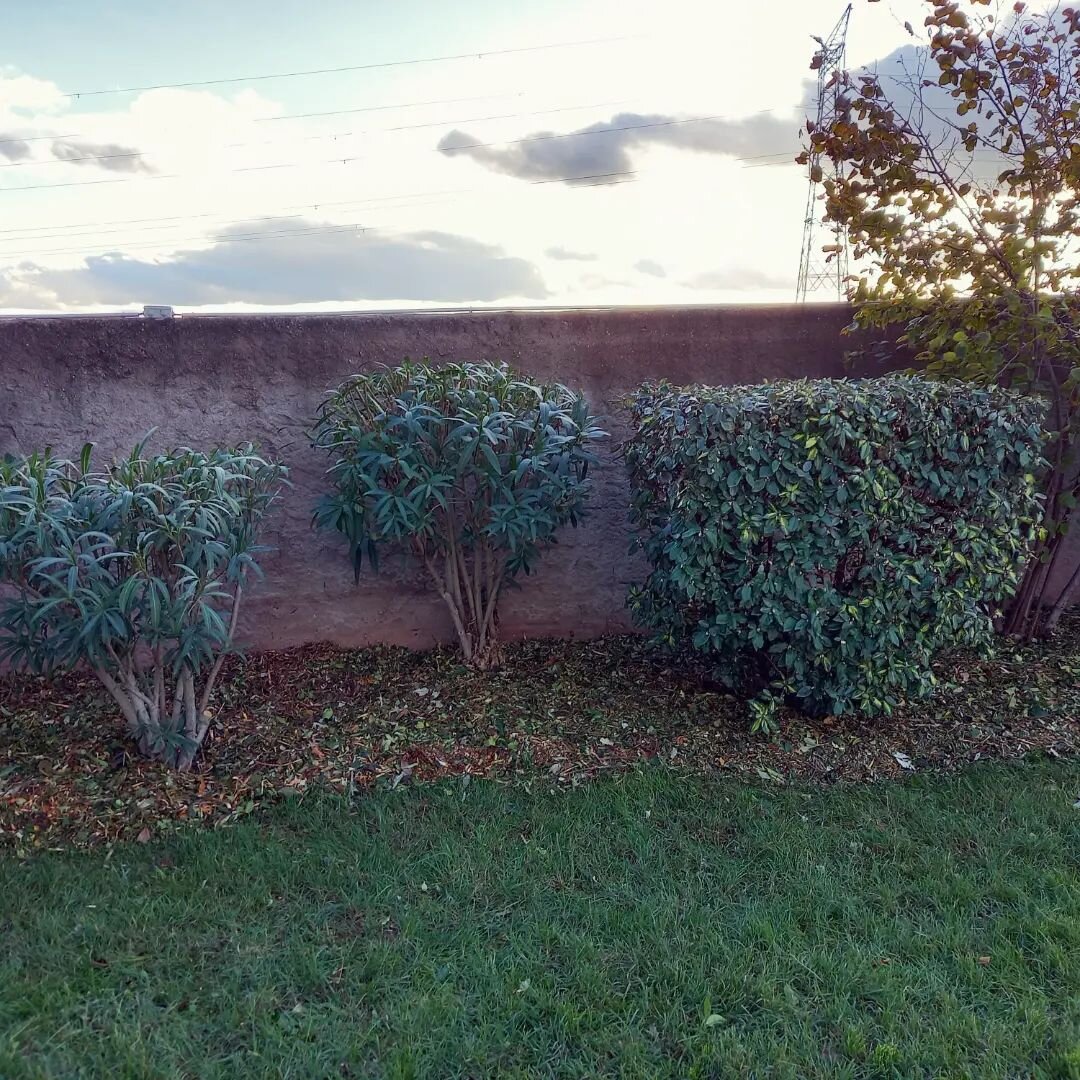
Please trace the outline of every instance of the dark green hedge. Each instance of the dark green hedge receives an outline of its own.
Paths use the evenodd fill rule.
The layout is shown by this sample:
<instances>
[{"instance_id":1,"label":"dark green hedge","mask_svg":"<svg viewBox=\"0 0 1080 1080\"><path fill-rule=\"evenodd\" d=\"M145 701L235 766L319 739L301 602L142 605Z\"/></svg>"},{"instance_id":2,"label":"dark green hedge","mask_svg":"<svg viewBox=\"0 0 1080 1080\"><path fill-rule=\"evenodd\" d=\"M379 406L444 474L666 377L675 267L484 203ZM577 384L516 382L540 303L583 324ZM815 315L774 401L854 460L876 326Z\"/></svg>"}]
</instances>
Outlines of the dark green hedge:
<instances>
[{"instance_id":1,"label":"dark green hedge","mask_svg":"<svg viewBox=\"0 0 1080 1080\"><path fill-rule=\"evenodd\" d=\"M786 696L810 711L888 713L901 698L927 694L933 686L931 659L943 647L987 643L995 609L1013 590L1035 527L1043 437L1040 402L997 389L903 375L878 379L781 382L748 387L643 386L632 406L637 429L625 449L632 482L632 517L652 570L643 587L632 589L629 602L637 620L670 646L688 645L714 659L721 674L756 697L752 707L756 725L769 725L776 702Z\"/></svg>"}]
</instances>

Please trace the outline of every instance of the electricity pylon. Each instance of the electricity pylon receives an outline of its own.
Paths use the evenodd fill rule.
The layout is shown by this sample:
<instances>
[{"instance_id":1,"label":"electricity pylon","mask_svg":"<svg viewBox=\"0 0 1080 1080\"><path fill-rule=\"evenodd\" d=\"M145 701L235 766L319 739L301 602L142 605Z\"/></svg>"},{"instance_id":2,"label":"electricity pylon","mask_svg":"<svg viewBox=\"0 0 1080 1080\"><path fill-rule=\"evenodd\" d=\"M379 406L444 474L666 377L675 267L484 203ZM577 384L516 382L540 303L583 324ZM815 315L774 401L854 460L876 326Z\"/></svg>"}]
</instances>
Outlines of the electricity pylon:
<instances>
[{"instance_id":1,"label":"electricity pylon","mask_svg":"<svg viewBox=\"0 0 1080 1080\"><path fill-rule=\"evenodd\" d=\"M821 231L818 216L818 198L819 186L830 169L835 169L835 164L820 152L812 149L809 156L809 187L806 207L797 291L797 302L805 302L809 293L825 290L835 291L837 300L847 299L846 281L849 271L848 244L842 229L835 226L833 257L827 260L821 248L815 249L815 233ZM852 9L850 2L826 40L815 38L820 47L815 59L818 75L815 131L830 127L836 117L840 83L832 77L844 68L846 56L846 36Z\"/></svg>"}]
</instances>

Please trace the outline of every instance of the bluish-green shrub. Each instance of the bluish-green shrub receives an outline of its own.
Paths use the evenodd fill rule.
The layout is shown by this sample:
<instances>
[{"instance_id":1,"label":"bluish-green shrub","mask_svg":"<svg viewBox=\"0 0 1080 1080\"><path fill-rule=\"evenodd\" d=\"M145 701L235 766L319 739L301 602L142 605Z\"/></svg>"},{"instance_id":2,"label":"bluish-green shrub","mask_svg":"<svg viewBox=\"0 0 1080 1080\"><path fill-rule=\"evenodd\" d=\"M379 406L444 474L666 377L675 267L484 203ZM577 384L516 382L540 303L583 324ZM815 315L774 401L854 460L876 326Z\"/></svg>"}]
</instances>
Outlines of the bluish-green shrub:
<instances>
[{"instance_id":1,"label":"bluish-green shrub","mask_svg":"<svg viewBox=\"0 0 1080 1080\"><path fill-rule=\"evenodd\" d=\"M188 769L205 738L211 721L207 709L224 657L231 651L247 572L259 573L257 535L262 520L285 480L286 470L255 455L251 446L205 453L183 448L150 457L141 443L126 457L100 470L92 468L89 444L77 463L56 458L49 452L0 459L0 661L46 673L83 665L95 674L123 714L128 731L142 753Z\"/></svg>"},{"instance_id":2,"label":"bluish-green shrub","mask_svg":"<svg viewBox=\"0 0 1080 1080\"><path fill-rule=\"evenodd\" d=\"M395 368L354 375L325 398L313 431L314 443L331 454L330 491L317 505L314 524L343 532L357 577L365 557L376 567L379 547L387 543L405 548L419 559L449 610L465 661L472 667L489 668L499 664L498 600L504 587L521 572L527 573L564 525L575 525L584 512L595 442L604 437L581 394L559 384L541 384L498 363L431 364L406 362Z\"/></svg>"},{"instance_id":3,"label":"bluish-green shrub","mask_svg":"<svg viewBox=\"0 0 1080 1080\"><path fill-rule=\"evenodd\" d=\"M802 381L735 387L643 386L632 405L636 431L625 449L632 482L632 516L652 572L628 600L637 620L669 646L689 646L714 660L721 674L743 691L758 694L751 706L756 725L769 725L776 702L785 696L809 711L888 713L904 697L924 696L935 684L930 661L945 646L981 646L991 637L996 606L1012 593L1035 530L1043 437L1040 402L1004 390L900 375L878 379Z\"/></svg>"}]
</instances>

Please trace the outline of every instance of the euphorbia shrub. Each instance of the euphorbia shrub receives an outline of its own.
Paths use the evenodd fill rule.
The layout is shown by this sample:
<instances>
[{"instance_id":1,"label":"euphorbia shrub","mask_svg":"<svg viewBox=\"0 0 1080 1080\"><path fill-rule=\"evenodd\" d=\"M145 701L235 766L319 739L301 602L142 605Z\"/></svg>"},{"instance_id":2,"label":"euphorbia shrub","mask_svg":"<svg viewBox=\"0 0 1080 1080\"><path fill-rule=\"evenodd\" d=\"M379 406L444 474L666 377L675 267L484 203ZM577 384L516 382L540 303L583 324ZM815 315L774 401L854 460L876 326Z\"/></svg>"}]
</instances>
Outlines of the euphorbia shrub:
<instances>
[{"instance_id":1,"label":"euphorbia shrub","mask_svg":"<svg viewBox=\"0 0 1080 1080\"><path fill-rule=\"evenodd\" d=\"M652 569L643 587L632 589L629 603L637 620L668 645L686 645L715 660L719 671L742 691L758 694L751 707L756 726L770 726L776 702L785 696L810 711L888 713L903 697L926 695L935 683L930 661L945 646L980 646L990 639L997 606L1015 590L1038 515L1042 404L998 388L893 375L882 379L800 381L737 387L643 387L632 404L636 430L626 449L632 485L632 515Z\"/></svg>"},{"instance_id":2,"label":"euphorbia shrub","mask_svg":"<svg viewBox=\"0 0 1080 1080\"><path fill-rule=\"evenodd\" d=\"M593 443L603 436L581 395L559 384L540 384L497 363L453 363L441 367L406 362L396 368L354 375L328 396L314 428L314 443L333 456L329 475L333 491L319 502L314 523L343 532L357 579L365 556L376 569L380 544L400 544L417 556L449 609L465 663L480 669L499 663L498 600L505 585L521 572L529 573L540 552L565 524L575 525L583 512Z\"/></svg>"},{"instance_id":3,"label":"euphorbia shrub","mask_svg":"<svg viewBox=\"0 0 1080 1080\"><path fill-rule=\"evenodd\" d=\"M140 752L181 768L189 768L209 729L208 704L225 655L232 649L243 585L248 571L258 572L256 536L261 520L283 482L286 470L255 455L250 447L199 452L185 448L149 457L140 443L127 458L96 472L87 445L78 463L54 458L50 452L0 460L0 585L8 586L0 607L0 659L44 673L83 664L94 673L119 708Z\"/></svg>"}]
</instances>

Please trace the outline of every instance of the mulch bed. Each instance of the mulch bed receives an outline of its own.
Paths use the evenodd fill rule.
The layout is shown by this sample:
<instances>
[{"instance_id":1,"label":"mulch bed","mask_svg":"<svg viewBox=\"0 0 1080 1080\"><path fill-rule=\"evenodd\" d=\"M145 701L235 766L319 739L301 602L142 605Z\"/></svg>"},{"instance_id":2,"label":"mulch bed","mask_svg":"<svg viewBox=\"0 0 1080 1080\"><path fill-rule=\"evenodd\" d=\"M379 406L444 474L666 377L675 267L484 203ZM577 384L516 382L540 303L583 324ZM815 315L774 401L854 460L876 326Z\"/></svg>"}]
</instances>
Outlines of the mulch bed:
<instances>
[{"instance_id":1,"label":"mulch bed","mask_svg":"<svg viewBox=\"0 0 1080 1080\"><path fill-rule=\"evenodd\" d=\"M465 670L448 649L421 654L401 649L346 650L314 646L232 660L216 695L213 737L189 774L131 757L114 712L90 676L72 675L49 683L27 676L0 677L0 847L26 852L143 840L190 822L222 827L252 812L262 801L294 796L317 786L352 796L374 784L398 785L456 775L555 787L576 784L653 759L699 773L727 771L772 783L870 781L929 770L946 771L983 758L1008 758L1039 751L1062 757L1080 751L1080 616L1071 617L1052 641L1023 649L1003 642L990 660L954 654L938 664L939 691L934 698L877 720L783 716L783 733L773 741L749 734L745 704L651 650L639 637L613 637L590 642L542 641L512 646L503 670L485 676Z\"/></svg>"}]
</instances>

